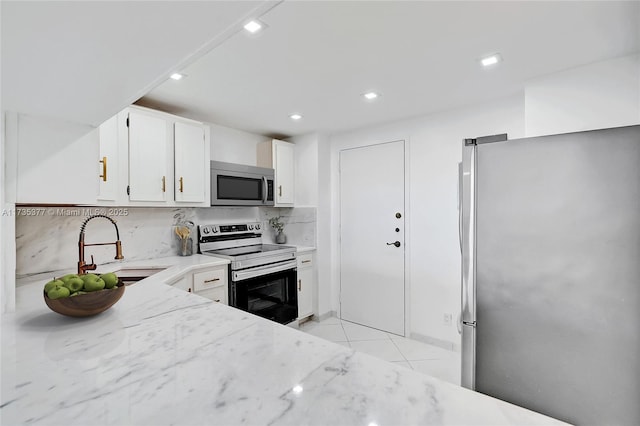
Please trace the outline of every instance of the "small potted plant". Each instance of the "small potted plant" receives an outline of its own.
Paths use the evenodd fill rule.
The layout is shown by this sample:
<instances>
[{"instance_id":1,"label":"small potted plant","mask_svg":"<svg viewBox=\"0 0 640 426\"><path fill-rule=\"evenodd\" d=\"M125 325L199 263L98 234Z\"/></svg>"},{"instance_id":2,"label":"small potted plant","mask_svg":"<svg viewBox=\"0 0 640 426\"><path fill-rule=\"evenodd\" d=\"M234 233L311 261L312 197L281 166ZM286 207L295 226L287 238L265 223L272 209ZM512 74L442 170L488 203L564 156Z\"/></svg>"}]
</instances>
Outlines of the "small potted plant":
<instances>
[{"instance_id":1,"label":"small potted plant","mask_svg":"<svg viewBox=\"0 0 640 426\"><path fill-rule=\"evenodd\" d=\"M278 217L273 217L269 219L269 224L274 230L276 234L275 239L276 244L282 244L286 243L286 236L283 232L285 224L281 220L281 216L276 216Z\"/></svg>"}]
</instances>

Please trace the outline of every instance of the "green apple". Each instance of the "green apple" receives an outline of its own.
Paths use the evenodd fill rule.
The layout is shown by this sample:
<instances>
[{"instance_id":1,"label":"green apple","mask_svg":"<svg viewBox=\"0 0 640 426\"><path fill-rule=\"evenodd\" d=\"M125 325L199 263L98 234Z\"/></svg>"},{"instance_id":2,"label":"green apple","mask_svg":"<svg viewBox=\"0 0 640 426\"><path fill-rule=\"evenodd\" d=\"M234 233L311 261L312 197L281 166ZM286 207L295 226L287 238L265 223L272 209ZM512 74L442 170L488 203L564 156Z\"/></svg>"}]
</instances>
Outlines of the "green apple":
<instances>
[{"instance_id":1,"label":"green apple","mask_svg":"<svg viewBox=\"0 0 640 426\"><path fill-rule=\"evenodd\" d=\"M79 277L78 274L68 274L58 279L60 280L64 283L68 282L69 280L73 278L77 278Z\"/></svg>"},{"instance_id":2,"label":"green apple","mask_svg":"<svg viewBox=\"0 0 640 426\"><path fill-rule=\"evenodd\" d=\"M68 297L70 294L69 289L63 286L58 285L52 288L47 292L47 296L51 299L55 299L64 298Z\"/></svg>"},{"instance_id":3,"label":"green apple","mask_svg":"<svg viewBox=\"0 0 640 426\"><path fill-rule=\"evenodd\" d=\"M44 292L47 293L48 293L48 291L56 286L63 286L64 282L58 279L55 279L45 284L44 288Z\"/></svg>"},{"instance_id":4,"label":"green apple","mask_svg":"<svg viewBox=\"0 0 640 426\"><path fill-rule=\"evenodd\" d=\"M84 285L84 281L81 278L77 277L72 277L62 284L64 285L63 286L69 289L71 293L77 292L78 291L82 289Z\"/></svg>"},{"instance_id":5,"label":"green apple","mask_svg":"<svg viewBox=\"0 0 640 426\"><path fill-rule=\"evenodd\" d=\"M105 288L105 282L101 278L94 274L87 274L81 276L84 283L84 290L88 292L98 291Z\"/></svg>"},{"instance_id":6,"label":"green apple","mask_svg":"<svg viewBox=\"0 0 640 426\"><path fill-rule=\"evenodd\" d=\"M83 291L77 291L73 293L69 296L71 297L80 295L85 294L87 294L87 292Z\"/></svg>"},{"instance_id":7,"label":"green apple","mask_svg":"<svg viewBox=\"0 0 640 426\"><path fill-rule=\"evenodd\" d=\"M105 283L105 288L109 289L115 287L118 282L118 278L116 274L112 272L108 273L107 273L100 275L100 277Z\"/></svg>"}]
</instances>

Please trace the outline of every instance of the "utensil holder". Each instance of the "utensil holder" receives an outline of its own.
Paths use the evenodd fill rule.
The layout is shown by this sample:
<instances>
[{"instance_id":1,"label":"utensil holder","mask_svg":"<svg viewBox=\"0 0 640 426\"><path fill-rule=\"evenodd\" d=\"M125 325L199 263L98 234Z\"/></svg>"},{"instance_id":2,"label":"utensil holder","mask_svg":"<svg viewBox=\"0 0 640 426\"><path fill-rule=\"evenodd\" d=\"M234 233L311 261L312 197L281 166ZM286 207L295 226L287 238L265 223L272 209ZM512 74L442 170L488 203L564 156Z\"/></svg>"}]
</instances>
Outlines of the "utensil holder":
<instances>
[{"instance_id":1,"label":"utensil holder","mask_svg":"<svg viewBox=\"0 0 640 426\"><path fill-rule=\"evenodd\" d=\"M189 237L185 239L180 239L179 250L179 255L182 256L191 256L193 253L193 241L191 237Z\"/></svg>"}]
</instances>

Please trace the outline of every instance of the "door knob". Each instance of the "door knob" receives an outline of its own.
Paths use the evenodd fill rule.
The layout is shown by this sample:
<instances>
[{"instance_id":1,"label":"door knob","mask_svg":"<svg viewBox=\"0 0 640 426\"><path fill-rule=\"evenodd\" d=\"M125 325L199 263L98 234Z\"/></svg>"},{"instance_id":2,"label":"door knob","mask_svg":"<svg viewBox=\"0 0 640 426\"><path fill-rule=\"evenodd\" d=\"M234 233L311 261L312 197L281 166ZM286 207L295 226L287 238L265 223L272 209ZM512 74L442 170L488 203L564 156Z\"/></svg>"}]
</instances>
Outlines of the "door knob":
<instances>
[{"instance_id":1,"label":"door knob","mask_svg":"<svg viewBox=\"0 0 640 426\"><path fill-rule=\"evenodd\" d=\"M396 241L392 243L385 243L388 245L394 245L396 247L400 247L401 245L400 241Z\"/></svg>"}]
</instances>

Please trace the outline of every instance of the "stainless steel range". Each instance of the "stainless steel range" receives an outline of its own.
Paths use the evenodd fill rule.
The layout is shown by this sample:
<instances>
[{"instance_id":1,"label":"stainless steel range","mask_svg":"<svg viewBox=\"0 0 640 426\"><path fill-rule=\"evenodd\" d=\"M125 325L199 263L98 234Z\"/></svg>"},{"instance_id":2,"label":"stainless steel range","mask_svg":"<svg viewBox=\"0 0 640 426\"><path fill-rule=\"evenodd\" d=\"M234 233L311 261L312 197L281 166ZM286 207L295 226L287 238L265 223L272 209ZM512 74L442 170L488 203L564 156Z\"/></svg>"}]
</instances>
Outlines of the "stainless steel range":
<instances>
[{"instance_id":1,"label":"stainless steel range","mask_svg":"<svg viewBox=\"0 0 640 426\"><path fill-rule=\"evenodd\" d=\"M283 324L289 323L297 318L297 274L296 247L262 243L262 224L255 222L250 223L198 225L199 252L202 254L226 258L231 261L229 272L229 304L235 307Z\"/></svg>"}]
</instances>

